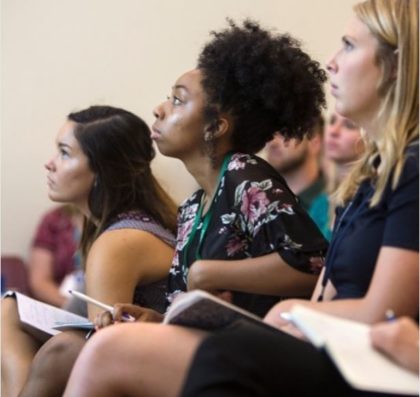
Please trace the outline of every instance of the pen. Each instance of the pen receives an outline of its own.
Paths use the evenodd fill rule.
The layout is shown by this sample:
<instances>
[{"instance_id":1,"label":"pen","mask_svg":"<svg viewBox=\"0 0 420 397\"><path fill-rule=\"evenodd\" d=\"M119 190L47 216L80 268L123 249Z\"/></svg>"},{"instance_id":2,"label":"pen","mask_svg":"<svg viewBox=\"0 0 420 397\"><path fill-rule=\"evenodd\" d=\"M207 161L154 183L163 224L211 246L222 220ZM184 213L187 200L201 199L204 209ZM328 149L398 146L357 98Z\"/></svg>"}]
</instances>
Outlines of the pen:
<instances>
[{"instance_id":1,"label":"pen","mask_svg":"<svg viewBox=\"0 0 420 397\"><path fill-rule=\"evenodd\" d=\"M386 320L390 322L391 321L397 320L396 319L396 317L394 311L392 309L388 309L387 311L386 309L385 316Z\"/></svg>"},{"instance_id":2,"label":"pen","mask_svg":"<svg viewBox=\"0 0 420 397\"><path fill-rule=\"evenodd\" d=\"M91 303L105 310L109 311L113 314L113 307L109 305L105 304L82 293L74 290L69 290L68 292L73 296L86 302ZM135 321L135 318L130 315L126 314L124 314L122 318L126 321Z\"/></svg>"}]
</instances>

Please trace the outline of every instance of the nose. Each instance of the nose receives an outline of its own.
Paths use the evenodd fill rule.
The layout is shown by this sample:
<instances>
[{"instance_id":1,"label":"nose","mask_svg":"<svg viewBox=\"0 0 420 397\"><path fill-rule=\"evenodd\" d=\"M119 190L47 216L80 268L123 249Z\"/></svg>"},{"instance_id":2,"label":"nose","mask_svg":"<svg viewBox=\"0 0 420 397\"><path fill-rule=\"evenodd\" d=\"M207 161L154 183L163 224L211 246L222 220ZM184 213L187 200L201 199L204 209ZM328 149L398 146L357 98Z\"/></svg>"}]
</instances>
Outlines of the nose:
<instances>
[{"instance_id":1,"label":"nose","mask_svg":"<svg viewBox=\"0 0 420 397\"><path fill-rule=\"evenodd\" d=\"M336 54L332 55L328 61L327 60L326 67L327 71L331 74L335 73L337 71Z\"/></svg>"},{"instance_id":2,"label":"nose","mask_svg":"<svg viewBox=\"0 0 420 397\"><path fill-rule=\"evenodd\" d=\"M154 108L153 113L154 117L157 119L162 119L164 115L163 104L162 102L161 104L160 104Z\"/></svg>"},{"instance_id":3,"label":"nose","mask_svg":"<svg viewBox=\"0 0 420 397\"><path fill-rule=\"evenodd\" d=\"M51 159L49 159L47 163L43 166L49 171L53 171L55 168L54 161L52 157Z\"/></svg>"},{"instance_id":4,"label":"nose","mask_svg":"<svg viewBox=\"0 0 420 397\"><path fill-rule=\"evenodd\" d=\"M338 136L340 133L340 123L336 121L332 123L328 126L328 128L327 132L329 136Z\"/></svg>"}]
</instances>

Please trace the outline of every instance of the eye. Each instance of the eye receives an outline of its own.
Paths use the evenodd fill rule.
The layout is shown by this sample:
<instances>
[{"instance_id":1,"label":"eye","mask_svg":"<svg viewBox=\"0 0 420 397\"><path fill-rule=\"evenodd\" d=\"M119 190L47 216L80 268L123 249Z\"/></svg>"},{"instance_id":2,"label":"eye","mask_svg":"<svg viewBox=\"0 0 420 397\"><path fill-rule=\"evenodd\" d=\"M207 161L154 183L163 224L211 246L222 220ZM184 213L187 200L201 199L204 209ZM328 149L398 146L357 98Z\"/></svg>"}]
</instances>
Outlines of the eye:
<instances>
[{"instance_id":1,"label":"eye","mask_svg":"<svg viewBox=\"0 0 420 397\"><path fill-rule=\"evenodd\" d=\"M349 120L345 120L344 123L345 128L352 130L358 129L357 128L357 126Z\"/></svg>"},{"instance_id":2,"label":"eye","mask_svg":"<svg viewBox=\"0 0 420 397\"><path fill-rule=\"evenodd\" d=\"M343 46L346 52L347 51L351 51L354 47L354 46L348 39L344 37L342 40L343 42Z\"/></svg>"},{"instance_id":3,"label":"eye","mask_svg":"<svg viewBox=\"0 0 420 397\"><path fill-rule=\"evenodd\" d=\"M182 104L183 104L183 102L180 98L175 95L170 95L172 96L167 96L167 100L171 102L173 106L178 106Z\"/></svg>"},{"instance_id":4,"label":"eye","mask_svg":"<svg viewBox=\"0 0 420 397\"><path fill-rule=\"evenodd\" d=\"M59 148L59 151L60 157L65 158L69 157L69 153L67 152L68 151L62 148Z\"/></svg>"}]
</instances>

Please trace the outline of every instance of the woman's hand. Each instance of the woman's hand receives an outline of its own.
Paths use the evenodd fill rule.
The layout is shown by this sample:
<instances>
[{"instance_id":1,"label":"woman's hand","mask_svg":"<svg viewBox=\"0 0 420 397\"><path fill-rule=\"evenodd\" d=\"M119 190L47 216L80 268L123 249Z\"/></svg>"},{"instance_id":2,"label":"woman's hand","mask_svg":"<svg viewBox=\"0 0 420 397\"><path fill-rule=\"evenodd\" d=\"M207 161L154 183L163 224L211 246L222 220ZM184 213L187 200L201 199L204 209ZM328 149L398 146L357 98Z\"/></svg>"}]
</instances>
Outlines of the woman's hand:
<instances>
[{"instance_id":1,"label":"woman's hand","mask_svg":"<svg viewBox=\"0 0 420 397\"><path fill-rule=\"evenodd\" d=\"M211 278L212 264L210 260L199 260L194 262L190 268L188 273L187 284L187 290L190 291L196 289L200 289L208 291L213 289L210 283Z\"/></svg>"},{"instance_id":2,"label":"woman's hand","mask_svg":"<svg viewBox=\"0 0 420 397\"><path fill-rule=\"evenodd\" d=\"M372 345L377 349L388 355L392 359L404 367L416 373L419 371L419 329L417 324L411 319L407 317L403 317L394 321L373 325L371 331L371 337Z\"/></svg>"},{"instance_id":3,"label":"woman's hand","mask_svg":"<svg viewBox=\"0 0 420 397\"><path fill-rule=\"evenodd\" d=\"M145 308L137 305L131 304L114 304L113 314L109 311L105 311L98 314L95 319L95 325L97 329L103 328L110 325L114 323L118 323L123 321L127 321L124 317L130 316L134 318L134 321L141 322L161 322L163 319L163 315L151 309Z\"/></svg>"},{"instance_id":4,"label":"woman's hand","mask_svg":"<svg viewBox=\"0 0 420 397\"><path fill-rule=\"evenodd\" d=\"M284 312L289 312L295 304L304 304L307 302L295 299L287 299L289 300L284 300L278 303L271 308L264 318L264 322L265 322L277 328L282 329L284 328L287 333L294 334L291 332L286 331L291 328L291 324L289 328L289 322L280 315Z\"/></svg>"}]
</instances>

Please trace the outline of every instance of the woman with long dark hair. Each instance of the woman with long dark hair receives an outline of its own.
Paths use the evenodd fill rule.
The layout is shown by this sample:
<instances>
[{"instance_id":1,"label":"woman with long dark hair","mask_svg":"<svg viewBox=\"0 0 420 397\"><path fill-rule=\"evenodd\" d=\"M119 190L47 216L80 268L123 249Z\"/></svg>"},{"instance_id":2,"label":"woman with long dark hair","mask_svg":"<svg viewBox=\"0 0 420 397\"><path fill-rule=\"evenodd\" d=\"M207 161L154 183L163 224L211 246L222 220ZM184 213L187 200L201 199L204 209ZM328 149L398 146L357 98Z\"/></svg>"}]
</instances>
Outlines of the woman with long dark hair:
<instances>
[{"instance_id":1,"label":"woman with long dark hair","mask_svg":"<svg viewBox=\"0 0 420 397\"><path fill-rule=\"evenodd\" d=\"M176 207L151 173L150 164L155 154L148 126L137 116L125 110L107 106L95 106L70 114L57 136L57 152L46 165L50 200L57 202L74 204L85 216L81 245L81 250L85 271L87 295L111 305L117 302L130 302L152 308L161 313L164 309L167 277L173 253L176 218ZM74 332L64 332L51 338L45 343L24 330L19 320L15 299L7 298L2 301L2 391L4 396L15 396L20 392L32 395L61 394L62 391L45 390L46 385L59 385L61 375L66 379L79 350L84 343L84 335ZM56 371L53 376L42 369L50 364L48 358L55 361L57 356L48 352L61 352L60 365L52 363ZM99 311L97 307L88 305L88 316L93 321ZM29 382L25 385L30 372Z\"/></svg>"}]
</instances>

